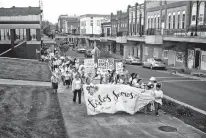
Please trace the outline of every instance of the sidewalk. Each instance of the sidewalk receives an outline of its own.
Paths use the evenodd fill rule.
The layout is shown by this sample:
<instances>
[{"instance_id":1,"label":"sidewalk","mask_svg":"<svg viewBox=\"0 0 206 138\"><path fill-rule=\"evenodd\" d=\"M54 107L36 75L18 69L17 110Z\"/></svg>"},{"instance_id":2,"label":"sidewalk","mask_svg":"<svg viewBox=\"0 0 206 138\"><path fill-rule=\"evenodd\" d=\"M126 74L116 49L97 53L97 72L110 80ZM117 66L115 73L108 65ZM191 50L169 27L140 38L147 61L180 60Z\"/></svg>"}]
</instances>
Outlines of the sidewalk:
<instances>
[{"instance_id":1,"label":"sidewalk","mask_svg":"<svg viewBox=\"0 0 206 138\"><path fill-rule=\"evenodd\" d=\"M155 114L146 115L142 113L138 113L132 116L125 113L118 113L113 115L111 114L102 114L95 116L88 116L86 111L86 107L83 100L83 105L75 104L72 101L73 93L72 95L71 89L66 89L61 83L58 92L58 96L62 113L64 120L67 133L70 138L202 138L206 137L206 134L202 132L191 126L190 126L179 120L166 114L160 113L160 117L153 116ZM157 129L161 126L170 126L176 128L178 132L164 132Z\"/></svg>"}]
</instances>

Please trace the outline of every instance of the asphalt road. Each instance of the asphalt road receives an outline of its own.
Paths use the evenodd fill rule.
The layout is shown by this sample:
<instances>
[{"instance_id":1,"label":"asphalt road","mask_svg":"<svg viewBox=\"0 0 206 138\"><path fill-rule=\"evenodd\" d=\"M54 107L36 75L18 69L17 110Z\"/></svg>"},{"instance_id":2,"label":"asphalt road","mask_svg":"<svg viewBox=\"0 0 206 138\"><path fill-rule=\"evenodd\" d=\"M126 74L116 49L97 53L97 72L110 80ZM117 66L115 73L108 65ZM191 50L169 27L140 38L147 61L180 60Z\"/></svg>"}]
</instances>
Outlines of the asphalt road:
<instances>
[{"instance_id":1,"label":"asphalt road","mask_svg":"<svg viewBox=\"0 0 206 138\"><path fill-rule=\"evenodd\" d=\"M155 70L151 70L146 68L142 68L142 66L132 65L126 65L126 67L130 74L131 73L139 73L140 77L143 78L144 81L149 81L149 78L153 76L154 77L159 81L163 83L163 87L162 89L165 95L170 96L170 97L180 101L188 104L195 107L203 110L206 111L206 82L189 78L182 77L171 74L166 72L167 71ZM84 54L78 53L74 51L70 50L66 53L66 55L74 57L78 57L81 59L79 60L84 59Z\"/></svg>"}]
</instances>

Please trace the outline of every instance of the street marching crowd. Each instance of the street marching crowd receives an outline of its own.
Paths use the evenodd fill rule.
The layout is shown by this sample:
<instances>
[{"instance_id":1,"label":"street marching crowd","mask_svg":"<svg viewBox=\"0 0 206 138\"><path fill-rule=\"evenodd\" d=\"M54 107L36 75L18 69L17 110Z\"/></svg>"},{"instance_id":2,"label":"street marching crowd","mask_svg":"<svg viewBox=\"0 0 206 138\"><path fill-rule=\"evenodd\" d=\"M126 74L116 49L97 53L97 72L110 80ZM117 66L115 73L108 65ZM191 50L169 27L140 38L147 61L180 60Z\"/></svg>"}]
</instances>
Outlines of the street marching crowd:
<instances>
[{"instance_id":1,"label":"street marching crowd","mask_svg":"<svg viewBox=\"0 0 206 138\"><path fill-rule=\"evenodd\" d=\"M156 116L159 116L159 109L161 108L162 104L163 93L161 89L163 85L159 82L153 77L149 78L149 82L145 83L143 81L138 73L134 73L130 74L129 73L125 66L124 67L122 63L122 71L123 72L119 73L115 69L111 70L107 70L103 72L98 68L98 65L95 66L94 71L89 74L86 73L86 68L83 60L81 63L79 60L80 59L63 56L61 57L56 55L51 58L50 59L50 65L53 73L52 74L51 80L54 91L56 94L58 87L58 85L61 81L65 87L66 88L71 88L73 93L73 101L75 104L76 100L78 94L78 101L80 105L81 103L81 96L83 93L83 85L94 85L98 83L101 84L127 85L140 89L143 94L145 90L146 90L150 92L150 94L154 97L154 101L153 101L149 103L143 108L145 113L146 113L150 112L154 110ZM97 82L95 81L95 84L93 84L94 80L100 80Z\"/></svg>"}]
</instances>

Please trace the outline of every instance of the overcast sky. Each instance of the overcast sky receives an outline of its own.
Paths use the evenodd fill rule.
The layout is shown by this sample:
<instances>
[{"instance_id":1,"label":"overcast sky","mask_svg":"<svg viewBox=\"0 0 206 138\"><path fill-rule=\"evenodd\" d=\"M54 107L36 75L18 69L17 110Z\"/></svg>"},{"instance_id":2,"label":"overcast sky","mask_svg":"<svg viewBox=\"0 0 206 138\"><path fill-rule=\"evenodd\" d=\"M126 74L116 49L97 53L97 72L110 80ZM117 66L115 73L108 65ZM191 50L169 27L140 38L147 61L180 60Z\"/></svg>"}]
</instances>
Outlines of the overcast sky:
<instances>
[{"instance_id":1,"label":"overcast sky","mask_svg":"<svg viewBox=\"0 0 206 138\"><path fill-rule=\"evenodd\" d=\"M72 15L77 14L75 15L92 14L111 14L111 12L116 13L117 10L121 10L126 11L128 5L134 6L136 2L143 3L144 0L42 0L43 2L43 8L44 20L48 20L53 23L56 23L59 15L64 14ZM39 0L0 0L0 7L10 7L14 6L18 7L37 6L39 5Z\"/></svg>"}]
</instances>

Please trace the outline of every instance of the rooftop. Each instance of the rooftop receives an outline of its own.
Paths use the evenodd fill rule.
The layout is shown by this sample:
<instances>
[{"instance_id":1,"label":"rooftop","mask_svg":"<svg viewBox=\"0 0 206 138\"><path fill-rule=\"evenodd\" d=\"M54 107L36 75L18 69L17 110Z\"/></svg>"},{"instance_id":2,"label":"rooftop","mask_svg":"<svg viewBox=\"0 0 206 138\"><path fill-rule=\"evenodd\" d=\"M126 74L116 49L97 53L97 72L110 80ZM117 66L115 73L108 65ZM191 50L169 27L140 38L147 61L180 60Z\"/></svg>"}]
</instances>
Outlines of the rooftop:
<instances>
[{"instance_id":1,"label":"rooftop","mask_svg":"<svg viewBox=\"0 0 206 138\"><path fill-rule=\"evenodd\" d=\"M20 16L34 15L38 15L42 13L42 9L41 11L40 7L14 7L14 6L10 8L0 8L0 16L18 16L22 15Z\"/></svg>"},{"instance_id":2,"label":"rooftop","mask_svg":"<svg viewBox=\"0 0 206 138\"><path fill-rule=\"evenodd\" d=\"M84 14L86 15L81 15L80 18L87 17L100 17L111 16L107 14L108 15L104 14Z\"/></svg>"}]
</instances>

